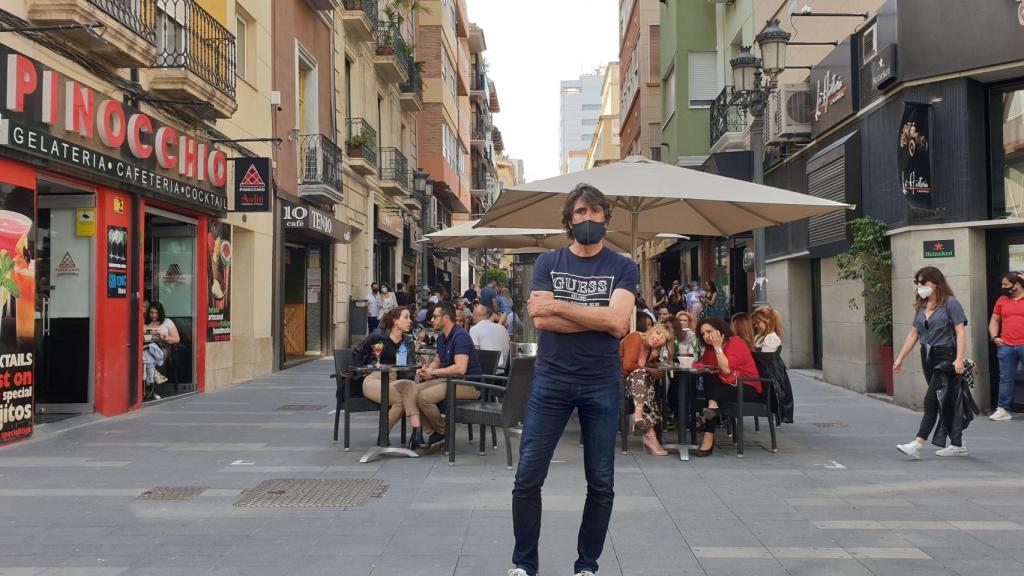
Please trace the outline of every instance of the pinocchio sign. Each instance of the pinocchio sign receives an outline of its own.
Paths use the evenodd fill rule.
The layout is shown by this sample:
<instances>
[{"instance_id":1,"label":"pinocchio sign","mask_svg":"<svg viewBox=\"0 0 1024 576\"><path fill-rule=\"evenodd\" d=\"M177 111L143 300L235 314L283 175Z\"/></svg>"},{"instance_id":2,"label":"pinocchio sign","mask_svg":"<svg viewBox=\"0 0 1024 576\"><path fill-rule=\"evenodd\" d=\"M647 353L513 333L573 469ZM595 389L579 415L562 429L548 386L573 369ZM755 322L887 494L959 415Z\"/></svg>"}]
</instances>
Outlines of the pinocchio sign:
<instances>
[{"instance_id":1,"label":"pinocchio sign","mask_svg":"<svg viewBox=\"0 0 1024 576\"><path fill-rule=\"evenodd\" d=\"M0 44L0 145L101 175L142 189L173 201L209 211L224 211L227 207L225 187L228 176L227 158L224 152L160 122L144 112L124 104Z\"/></svg>"}]
</instances>

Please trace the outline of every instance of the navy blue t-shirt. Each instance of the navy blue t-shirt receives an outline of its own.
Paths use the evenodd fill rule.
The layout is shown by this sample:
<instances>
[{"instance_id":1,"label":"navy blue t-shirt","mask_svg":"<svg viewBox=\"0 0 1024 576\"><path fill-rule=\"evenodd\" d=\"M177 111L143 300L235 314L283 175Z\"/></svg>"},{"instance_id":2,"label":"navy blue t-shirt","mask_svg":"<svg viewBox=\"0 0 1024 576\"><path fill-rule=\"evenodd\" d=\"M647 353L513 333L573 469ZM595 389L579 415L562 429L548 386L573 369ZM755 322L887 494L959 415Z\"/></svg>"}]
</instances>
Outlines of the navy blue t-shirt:
<instances>
[{"instance_id":1,"label":"navy blue t-shirt","mask_svg":"<svg viewBox=\"0 0 1024 576\"><path fill-rule=\"evenodd\" d=\"M553 292L555 299L585 306L609 306L613 291L622 288L635 295L639 288L639 270L637 265L628 258L606 247L594 257L585 258L576 256L567 248L558 249L540 256L535 263L531 291ZM606 381L618 379L620 375L619 339L606 332L590 331L568 334L538 330L537 375L558 379Z\"/></svg>"},{"instance_id":2,"label":"navy blue t-shirt","mask_svg":"<svg viewBox=\"0 0 1024 576\"><path fill-rule=\"evenodd\" d=\"M437 337L437 354L440 360L441 369L454 365L456 355L461 354L467 355L469 359L465 375L482 375L482 370L475 346L469 333L459 326L455 326L446 338L442 330Z\"/></svg>"}]
</instances>

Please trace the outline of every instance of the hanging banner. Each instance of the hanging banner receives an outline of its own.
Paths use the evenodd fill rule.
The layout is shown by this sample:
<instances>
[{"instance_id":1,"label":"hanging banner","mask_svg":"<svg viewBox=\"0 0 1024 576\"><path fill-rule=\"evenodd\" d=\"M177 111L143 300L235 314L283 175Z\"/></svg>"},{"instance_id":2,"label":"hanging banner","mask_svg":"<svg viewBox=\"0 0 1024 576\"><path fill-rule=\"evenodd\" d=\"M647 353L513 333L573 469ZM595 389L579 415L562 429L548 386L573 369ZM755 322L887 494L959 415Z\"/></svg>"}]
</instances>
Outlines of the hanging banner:
<instances>
[{"instance_id":1,"label":"hanging banner","mask_svg":"<svg viewBox=\"0 0 1024 576\"><path fill-rule=\"evenodd\" d=\"M269 193L271 179L270 172L270 158L255 157L237 158L235 162L234 182L235 186L234 207L234 212L265 212L270 210Z\"/></svg>"},{"instance_id":2,"label":"hanging banner","mask_svg":"<svg viewBox=\"0 0 1024 576\"><path fill-rule=\"evenodd\" d=\"M207 238L207 246L209 257L207 258L208 296L207 323L207 341L212 342L230 341L230 288L232 255L231 236L231 226L223 222L211 222Z\"/></svg>"},{"instance_id":3,"label":"hanging banner","mask_svg":"<svg viewBox=\"0 0 1024 576\"><path fill-rule=\"evenodd\" d=\"M901 188L905 199L912 208L930 211L933 207L931 181L929 104L906 102L899 130L898 143L898 165Z\"/></svg>"},{"instance_id":4,"label":"hanging banner","mask_svg":"<svg viewBox=\"0 0 1024 576\"><path fill-rule=\"evenodd\" d=\"M31 189L2 187L0 195L0 309L3 313L0 317L0 445L29 437L33 429L34 399L34 362L33 358L35 331L35 263L28 239L33 226L34 204L34 193Z\"/></svg>"},{"instance_id":5,"label":"hanging banner","mask_svg":"<svg viewBox=\"0 0 1024 576\"><path fill-rule=\"evenodd\" d=\"M120 226L108 226L107 243L107 297L112 298L127 298L127 267L128 229Z\"/></svg>"}]
</instances>

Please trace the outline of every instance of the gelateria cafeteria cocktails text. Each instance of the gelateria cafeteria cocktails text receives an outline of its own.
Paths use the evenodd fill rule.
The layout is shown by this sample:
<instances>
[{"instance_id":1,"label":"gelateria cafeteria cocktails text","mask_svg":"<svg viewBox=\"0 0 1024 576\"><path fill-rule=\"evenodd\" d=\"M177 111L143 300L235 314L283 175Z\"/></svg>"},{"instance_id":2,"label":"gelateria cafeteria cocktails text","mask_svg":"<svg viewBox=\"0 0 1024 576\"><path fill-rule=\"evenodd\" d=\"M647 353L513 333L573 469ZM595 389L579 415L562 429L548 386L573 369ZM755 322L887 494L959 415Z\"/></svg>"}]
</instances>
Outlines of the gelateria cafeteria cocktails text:
<instances>
[{"instance_id":1,"label":"gelateria cafeteria cocktails text","mask_svg":"<svg viewBox=\"0 0 1024 576\"><path fill-rule=\"evenodd\" d=\"M74 80L64 77L56 71L44 69L31 59L17 53L7 53L6 58L6 88L3 95L3 105L7 111L20 114L31 112L36 115L32 120L88 140L98 139L103 146L115 150L122 150L127 143L127 153L142 162L154 158L159 167L200 183L207 182L215 188L224 188L227 178L227 159L225 153L187 135L178 133L173 127L158 124L147 114L125 106L118 100L105 97L93 89Z\"/></svg>"}]
</instances>

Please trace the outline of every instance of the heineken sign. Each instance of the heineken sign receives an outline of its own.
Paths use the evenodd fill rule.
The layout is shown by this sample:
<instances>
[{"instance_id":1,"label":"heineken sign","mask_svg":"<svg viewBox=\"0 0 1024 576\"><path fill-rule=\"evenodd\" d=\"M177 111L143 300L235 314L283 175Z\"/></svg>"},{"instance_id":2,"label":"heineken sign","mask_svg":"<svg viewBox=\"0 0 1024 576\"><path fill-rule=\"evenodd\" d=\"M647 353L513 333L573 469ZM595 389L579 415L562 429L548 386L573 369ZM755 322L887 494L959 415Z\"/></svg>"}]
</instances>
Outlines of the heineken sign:
<instances>
[{"instance_id":1,"label":"heineken sign","mask_svg":"<svg viewBox=\"0 0 1024 576\"><path fill-rule=\"evenodd\" d=\"M151 116L72 79L0 44L0 145L58 163L68 165L142 189L177 203L217 212L226 210L227 157L225 153L170 126L164 125Z\"/></svg>"},{"instance_id":2,"label":"heineken sign","mask_svg":"<svg viewBox=\"0 0 1024 576\"><path fill-rule=\"evenodd\" d=\"M946 258L955 257L955 242L951 239L946 240L926 241L923 244L924 251L922 256L927 259L936 258Z\"/></svg>"}]
</instances>

